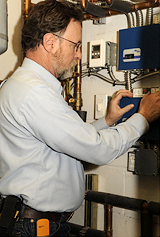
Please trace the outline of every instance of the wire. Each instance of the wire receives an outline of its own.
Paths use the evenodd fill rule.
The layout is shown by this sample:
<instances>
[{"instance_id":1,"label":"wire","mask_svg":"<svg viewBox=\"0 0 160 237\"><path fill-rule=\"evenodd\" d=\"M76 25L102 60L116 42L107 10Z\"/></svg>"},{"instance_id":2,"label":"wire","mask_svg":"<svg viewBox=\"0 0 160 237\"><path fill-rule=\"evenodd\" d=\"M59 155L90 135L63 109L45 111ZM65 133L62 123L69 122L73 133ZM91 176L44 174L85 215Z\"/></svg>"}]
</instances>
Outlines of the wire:
<instances>
[{"instance_id":1,"label":"wire","mask_svg":"<svg viewBox=\"0 0 160 237\"><path fill-rule=\"evenodd\" d=\"M86 76L90 77L91 76L95 76L113 85L113 86L118 85L124 85L125 87L126 83L125 81L121 81L114 77L109 78L99 73L100 70L103 70L99 68L90 68L87 70L82 71L82 78ZM144 71L140 71L140 73L139 74L135 72L134 73L131 71L132 74L138 74L133 78L131 78L131 80L132 84L138 81L151 76L155 75L160 74L160 70L155 72L144 74ZM111 75L111 71L110 69L110 74L108 75ZM109 68L104 68L107 69Z\"/></svg>"}]
</instances>

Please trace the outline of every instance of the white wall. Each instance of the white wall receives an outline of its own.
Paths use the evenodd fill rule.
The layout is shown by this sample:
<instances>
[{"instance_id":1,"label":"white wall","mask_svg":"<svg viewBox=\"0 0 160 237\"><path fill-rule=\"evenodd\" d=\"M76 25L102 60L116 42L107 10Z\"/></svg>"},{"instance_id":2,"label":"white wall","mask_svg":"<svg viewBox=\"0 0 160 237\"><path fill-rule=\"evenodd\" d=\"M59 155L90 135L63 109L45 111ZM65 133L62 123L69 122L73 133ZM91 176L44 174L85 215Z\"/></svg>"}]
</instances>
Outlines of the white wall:
<instances>
[{"instance_id":1,"label":"white wall","mask_svg":"<svg viewBox=\"0 0 160 237\"><path fill-rule=\"evenodd\" d=\"M110 164L102 167L97 167L89 171L88 173L99 174L99 191L131 197L145 199L149 202L151 201L160 202L159 185L159 177L140 176L134 175L130 172L127 172L127 153ZM1 55L0 56L0 80L7 78L21 63L21 28L22 24L21 17L21 0L8 0L8 27L9 43L7 52ZM87 60L87 42L88 42L94 39L98 39L102 38L108 41L116 42L117 38L117 30L126 28L127 24L125 16L122 15L118 16L114 16L106 18L106 25L93 25L91 20L83 22L83 45L82 50L84 64ZM114 92L122 87L118 86L114 87L98 78L92 76L83 78L82 83L82 95L84 104L82 109L87 111L87 121L92 122L94 118L94 94L105 94L112 95ZM113 223L113 237L136 237L140 236L140 218L138 213L117 208L114 208ZM153 86L159 86L159 78L153 77L135 84L134 87L146 85ZM74 222L83 225L84 208L83 204L76 212L72 220ZM103 206L98 205L98 229L103 230ZM155 228L155 236L159 236L159 222L158 218L155 218L156 227ZM116 72L116 76L122 80L124 79L122 73ZM34 0L33 3L39 2L38 0Z\"/></svg>"}]
</instances>

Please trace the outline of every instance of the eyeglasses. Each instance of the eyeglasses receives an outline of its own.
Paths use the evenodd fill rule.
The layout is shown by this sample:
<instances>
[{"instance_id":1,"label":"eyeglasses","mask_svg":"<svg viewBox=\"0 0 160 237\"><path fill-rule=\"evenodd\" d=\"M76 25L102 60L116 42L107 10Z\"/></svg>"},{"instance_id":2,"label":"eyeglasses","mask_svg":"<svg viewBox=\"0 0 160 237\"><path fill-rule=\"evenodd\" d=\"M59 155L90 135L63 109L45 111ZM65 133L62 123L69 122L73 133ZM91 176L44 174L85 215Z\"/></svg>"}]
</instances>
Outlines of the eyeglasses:
<instances>
[{"instance_id":1,"label":"eyeglasses","mask_svg":"<svg viewBox=\"0 0 160 237\"><path fill-rule=\"evenodd\" d=\"M75 46L74 47L76 51L77 52L80 48L82 46L82 42L80 41L77 43L74 42L60 36L56 34L52 33L54 35L67 41L74 44Z\"/></svg>"}]
</instances>

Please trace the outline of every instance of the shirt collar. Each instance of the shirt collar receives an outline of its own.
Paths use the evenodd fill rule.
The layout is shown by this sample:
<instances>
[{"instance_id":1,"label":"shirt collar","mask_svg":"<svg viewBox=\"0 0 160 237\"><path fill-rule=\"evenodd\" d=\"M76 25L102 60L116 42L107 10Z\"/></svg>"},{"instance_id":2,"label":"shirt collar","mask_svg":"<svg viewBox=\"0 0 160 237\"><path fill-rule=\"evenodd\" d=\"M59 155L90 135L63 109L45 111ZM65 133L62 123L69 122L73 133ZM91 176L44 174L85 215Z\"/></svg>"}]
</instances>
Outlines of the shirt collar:
<instances>
[{"instance_id":1,"label":"shirt collar","mask_svg":"<svg viewBox=\"0 0 160 237\"><path fill-rule=\"evenodd\" d=\"M45 81L54 87L54 89L55 89L61 93L62 89L61 83L60 83L56 77L52 75L52 74L39 64L32 60L28 58L24 58L24 60L22 64L22 68L23 67L30 70L30 71L34 71L35 72Z\"/></svg>"}]
</instances>

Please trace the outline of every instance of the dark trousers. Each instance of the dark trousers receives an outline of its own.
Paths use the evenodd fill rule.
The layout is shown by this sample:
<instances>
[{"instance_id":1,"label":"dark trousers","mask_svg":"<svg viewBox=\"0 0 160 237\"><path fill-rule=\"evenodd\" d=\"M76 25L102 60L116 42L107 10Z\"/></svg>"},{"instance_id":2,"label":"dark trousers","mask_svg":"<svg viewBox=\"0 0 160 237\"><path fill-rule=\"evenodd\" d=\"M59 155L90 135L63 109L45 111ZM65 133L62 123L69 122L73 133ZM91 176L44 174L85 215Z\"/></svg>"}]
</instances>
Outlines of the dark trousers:
<instances>
[{"instance_id":1,"label":"dark trousers","mask_svg":"<svg viewBox=\"0 0 160 237\"><path fill-rule=\"evenodd\" d=\"M16 223L12 232L12 236L17 237L35 237L36 235L36 223L37 219L33 219L25 218L23 219L19 219ZM50 221L50 235L47 237L66 237L71 236L69 235L70 229L69 225L65 222L54 222Z\"/></svg>"}]
</instances>

